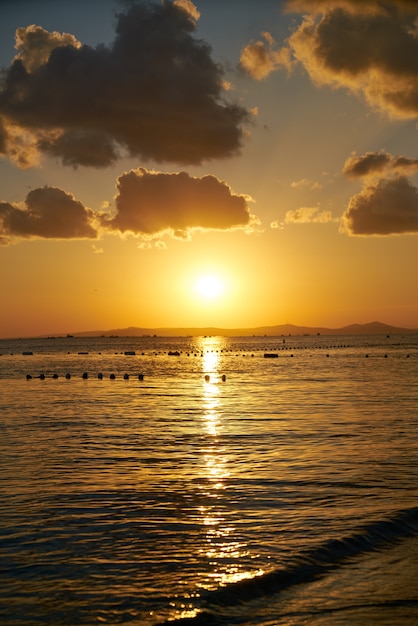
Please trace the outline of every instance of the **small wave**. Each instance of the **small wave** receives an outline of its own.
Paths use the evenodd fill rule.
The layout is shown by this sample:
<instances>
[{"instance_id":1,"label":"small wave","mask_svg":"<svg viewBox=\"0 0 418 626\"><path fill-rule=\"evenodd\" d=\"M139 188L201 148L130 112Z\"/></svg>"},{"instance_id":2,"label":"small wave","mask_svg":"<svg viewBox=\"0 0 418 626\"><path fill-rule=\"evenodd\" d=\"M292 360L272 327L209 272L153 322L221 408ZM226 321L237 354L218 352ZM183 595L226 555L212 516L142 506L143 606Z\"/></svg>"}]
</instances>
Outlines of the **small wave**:
<instances>
[{"instance_id":1,"label":"small wave","mask_svg":"<svg viewBox=\"0 0 418 626\"><path fill-rule=\"evenodd\" d=\"M360 527L354 534L338 539L330 539L319 546L303 552L296 556L294 563L285 568L273 570L262 575L225 586L204 595L203 599L204 603L202 612L191 618L184 618L164 623L180 625L185 624L202 625L218 624L215 617L216 607L230 607L244 604L246 602L274 594L300 583L311 581L336 567L348 559L368 552L372 552L397 543L404 539L415 536L418 532L418 507L414 507L399 512L391 518L373 522Z\"/></svg>"}]
</instances>

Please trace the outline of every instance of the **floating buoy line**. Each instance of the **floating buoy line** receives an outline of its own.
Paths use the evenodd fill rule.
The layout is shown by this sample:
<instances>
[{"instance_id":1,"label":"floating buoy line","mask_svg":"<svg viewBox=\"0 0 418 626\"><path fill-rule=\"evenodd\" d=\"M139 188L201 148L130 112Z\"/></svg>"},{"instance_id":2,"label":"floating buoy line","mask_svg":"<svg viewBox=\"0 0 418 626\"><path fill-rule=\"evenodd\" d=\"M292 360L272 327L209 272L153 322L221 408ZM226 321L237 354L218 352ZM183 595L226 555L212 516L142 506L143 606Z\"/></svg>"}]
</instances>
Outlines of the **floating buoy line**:
<instances>
[{"instance_id":1,"label":"floating buoy line","mask_svg":"<svg viewBox=\"0 0 418 626\"><path fill-rule=\"evenodd\" d=\"M356 344L339 344L317 345L297 345L289 346L284 344L282 345L256 348L256 352L240 348L232 349L225 348L223 349L184 351L177 350L155 351L137 353L134 349L113 353L117 355L131 356L138 357L142 356L151 357L163 356L176 357L203 357L208 354L220 353L224 356L247 357L253 358L259 356L265 359L276 359L293 358L299 351L309 351L311 357L314 352L320 351L326 358L334 357L334 352L330 353L329 351L337 351L345 349L356 349L356 356L388 359L390 355L388 352L378 352L372 355L362 352L368 348L388 348L388 344L364 344L360 347ZM135 378L140 381L144 379L144 374L140 373L134 375L126 373L122 375L111 373L105 376L101 371L91 377L101 380L107 378L114 380L120 376L125 380ZM41 373L37 375L27 374L25 379L29 380L33 378L43 380L47 378L57 379L61 376L56 373L50 374ZM400 343L390 344L390 347L412 347ZM34 356L33 351L23 351L21 356ZM91 376L87 371L81 374L81 379L87 379ZM88 351L81 351L75 353L81 356L90 355ZM68 372L63 376L67 380L72 378L72 374ZM411 358L408 352L406 355L395 355L399 357ZM209 376L205 375L205 380L209 383ZM221 379L225 382L226 378L224 374Z\"/></svg>"},{"instance_id":2,"label":"floating buoy line","mask_svg":"<svg viewBox=\"0 0 418 626\"><path fill-rule=\"evenodd\" d=\"M26 374L26 380L39 379L44 381L46 378L57 379L61 377L56 373L48 376L44 373L42 373L37 375ZM132 377L140 381L144 381L144 374L140 373ZM90 378L88 372L84 372L81 376L82 380L86 380ZM63 377L67 380L74 378L71 373L67 372ZM104 373L100 372L96 375L98 380L102 380L105 378ZM124 381L125 380L129 380L132 376L126 372L122 377ZM110 380L114 380L117 378L116 374L112 373L108 376Z\"/></svg>"}]
</instances>

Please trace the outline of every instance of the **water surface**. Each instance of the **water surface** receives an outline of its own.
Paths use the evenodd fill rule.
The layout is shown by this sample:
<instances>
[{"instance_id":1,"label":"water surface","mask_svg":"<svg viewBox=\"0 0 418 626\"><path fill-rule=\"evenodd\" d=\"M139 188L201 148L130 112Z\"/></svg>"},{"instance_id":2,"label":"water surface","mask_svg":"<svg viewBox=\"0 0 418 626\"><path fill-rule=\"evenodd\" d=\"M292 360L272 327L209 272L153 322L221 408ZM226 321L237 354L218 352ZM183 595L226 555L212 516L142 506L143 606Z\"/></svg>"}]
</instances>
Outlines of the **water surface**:
<instances>
[{"instance_id":1,"label":"water surface","mask_svg":"<svg viewBox=\"0 0 418 626\"><path fill-rule=\"evenodd\" d=\"M260 626L296 624L417 624L418 596L415 583L418 523L418 336L362 337L140 338L78 338L0 342L0 555L1 559L0 622L7 625L120 623L150 626L170 620L194 624L252 624ZM278 358L264 358L265 352L278 354Z\"/></svg>"}]
</instances>

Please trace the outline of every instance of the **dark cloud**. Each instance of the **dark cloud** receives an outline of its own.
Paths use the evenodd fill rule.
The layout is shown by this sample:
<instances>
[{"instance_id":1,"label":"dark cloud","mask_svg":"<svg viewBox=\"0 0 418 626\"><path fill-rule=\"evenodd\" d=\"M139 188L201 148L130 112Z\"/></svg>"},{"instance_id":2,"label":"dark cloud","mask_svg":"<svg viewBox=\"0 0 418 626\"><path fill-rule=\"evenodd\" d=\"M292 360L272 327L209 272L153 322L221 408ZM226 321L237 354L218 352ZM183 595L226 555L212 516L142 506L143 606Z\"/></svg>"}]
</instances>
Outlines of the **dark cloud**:
<instances>
[{"instance_id":1,"label":"dark cloud","mask_svg":"<svg viewBox=\"0 0 418 626\"><path fill-rule=\"evenodd\" d=\"M6 130L2 121L0 117L0 155L5 155L6 153L7 135Z\"/></svg>"},{"instance_id":2,"label":"dark cloud","mask_svg":"<svg viewBox=\"0 0 418 626\"><path fill-rule=\"evenodd\" d=\"M275 69L283 67L290 69L297 63L301 63L315 84L345 88L356 94L362 94L371 106L397 118L416 118L418 114L418 1L394 0L378 2L366 0L294 0L287 3L287 10L305 13L302 22L292 33L282 49L274 49L268 39L249 45L244 49L254 63L240 64L255 78L263 78Z\"/></svg>"},{"instance_id":3,"label":"dark cloud","mask_svg":"<svg viewBox=\"0 0 418 626\"><path fill-rule=\"evenodd\" d=\"M287 12L307 12L328 10L341 7L347 10L358 11L369 13L376 13L381 11L383 6L393 6L403 10L412 11L416 11L418 7L418 0L385 0L381 1L371 0L287 0L285 4Z\"/></svg>"},{"instance_id":4,"label":"dark cloud","mask_svg":"<svg viewBox=\"0 0 418 626\"><path fill-rule=\"evenodd\" d=\"M0 201L0 242L7 243L13 239L44 238L54 239L93 238L97 237L97 232L93 226L93 213L85 207L70 194L65 192L58 188L50 187L33 189L27 196L24 209L16 205Z\"/></svg>"},{"instance_id":5,"label":"dark cloud","mask_svg":"<svg viewBox=\"0 0 418 626\"><path fill-rule=\"evenodd\" d=\"M224 74L222 68L212 60L210 46L193 36L198 14L190 0L178 0L174 2L153 3L145 2L131 6L126 13L118 14L115 40L111 46L100 45L95 48L80 44L71 34L50 33L34 25L17 30L17 56L8 70L4 72L0 88L0 112L7 126L16 125L25 133L32 133L31 146L61 158L64 164L101 167L113 163L121 149L131 156L163 162L198 164L204 160L231 156L239 152L244 136L242 125L251 118L246 109L223 99Z\"/></svg>"},{"instance_id":6,"label":"dark cloud","mask_svg":"<svg viewBox=\"0 0 418 626\"><path fill-rule=\"evenodd\" d=\"M247 196L234 194L227 184L210 175L199 178L192 177L183 172L173 173L152 172L142 168L122 174L117 183L118 193L116 200L117 213L113 219L104 219L103 226L123 233L128 232L144 236L153 236L167 232L179 237L188 237L193 230L246 228L252 225L257 219L249 213Z\"/></svg>"},{"instance_id":7,"label":"dark cloud","mask_svg":"<svg viewBox=\"0 0 418 626\"><path fill-rule=\"evenodd\" d=\"M418 7L412 12L406 12L399 9L398 3L379 3L380 10L367 12L362 8L355 10L359 3L343 3L351 5L351 10L334 8L331 2L324 5L324 11L320 16L312 15L305 17L301 27L289 37L289 44L295 56L303 65L315 83L347 88L355 93L362 92L369 104L396 117L403 118L412 118L418 116L418 43L416 19L418 15Z\"/></svg>"},{"instance_id":8,"label":"dark cloud","mask_svg":"<svg viewBox=\"0 0 418 626\"><path fill-rule=\"evenodd\" d=\"M344 164L343 173L352 178L358 178L374 176L384 173L388 174L393 173L403 174L412 173L418 171L418 159L412 159L402 156L393 156L384 150L376 152L368 152L361 156L356 155L355 153L350 156Z\"/></svg>"},{"instance_id":9,"label":"dark cloud","mask_svg":"<svg viewBox=\"0 0 418 626\"><path fill-rule=\"evenodd\" d=\"M418 188L414 187L403 175L388 179L383 179L374 184L367 186L358 194L351 198L347 209L343 216L343 224L345 231L352 235L387 235L413 233L418 233Z\"/></svg>"},{"instance_id":10,"label":"dark cloud","mask_svg":"<svg viewBox=\"0 0 418 626\"><path fill-rule=\"evenodd\" d=\"M188 240L194 230L230 230L238 228L252 230L258 223L258 219L249 212L248 204L251 200L248 196L234 194L227 184L210 175L198 179L183 172L177 173L153 172L140 168L123 174L117 179L116 214L112 217L105 212L95 213L86 207L71 194L54 187L37 188L29 192L24 203L20 205L16 203L0 202L0 245L23 239L69 239L98 238L98 226L103 233L123 234L128 232L150 240L158 235L167 234Z\"/></svg>"},{"instance_id":11,"label":"dark cloud","mask_svg":"<svg viewBox=\"0 0 418 626\"><path fill-rule=\"evenodd\" d=\"M74 167L81 166L91 166L97 168L103 168L108 166L116 161L119 155L115 144L108 135L94 131L70 130L65 132L56 138L46 137L38 142L39 148L43 151L57 157L61 157L64 165L69 165Z\"/></svg>"}]
</instances>

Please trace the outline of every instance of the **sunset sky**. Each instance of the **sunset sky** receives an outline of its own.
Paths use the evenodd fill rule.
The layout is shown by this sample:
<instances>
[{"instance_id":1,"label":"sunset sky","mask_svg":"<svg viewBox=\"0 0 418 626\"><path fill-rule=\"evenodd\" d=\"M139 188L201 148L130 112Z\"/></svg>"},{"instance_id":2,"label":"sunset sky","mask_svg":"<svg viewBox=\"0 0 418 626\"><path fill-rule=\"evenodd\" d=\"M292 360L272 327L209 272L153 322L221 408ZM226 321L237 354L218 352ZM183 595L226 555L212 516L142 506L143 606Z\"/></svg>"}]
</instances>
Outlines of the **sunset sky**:
<instances>
[{"instance_id":1,"label":"sunset sky","mask_svg":"<svg viewBox=\"0 0 418 626\"><path fill-rule=\"evenodd\" d=\"M331 327L376 321L418 329L418 0L369 1L365 0L172 0L128 3L106 0L0 0L0 185L0 338L129 327L252 327L287 323Z\"/></svg>"}]
</instances>

